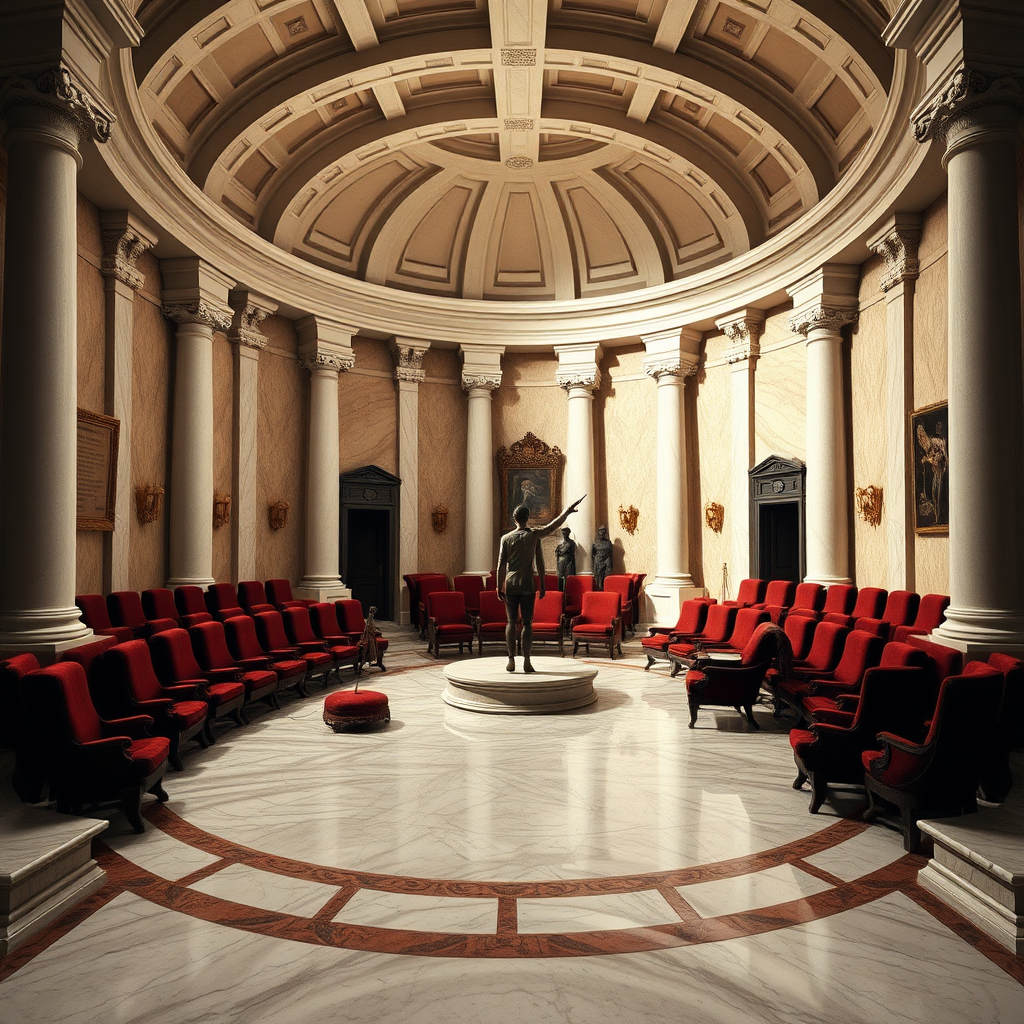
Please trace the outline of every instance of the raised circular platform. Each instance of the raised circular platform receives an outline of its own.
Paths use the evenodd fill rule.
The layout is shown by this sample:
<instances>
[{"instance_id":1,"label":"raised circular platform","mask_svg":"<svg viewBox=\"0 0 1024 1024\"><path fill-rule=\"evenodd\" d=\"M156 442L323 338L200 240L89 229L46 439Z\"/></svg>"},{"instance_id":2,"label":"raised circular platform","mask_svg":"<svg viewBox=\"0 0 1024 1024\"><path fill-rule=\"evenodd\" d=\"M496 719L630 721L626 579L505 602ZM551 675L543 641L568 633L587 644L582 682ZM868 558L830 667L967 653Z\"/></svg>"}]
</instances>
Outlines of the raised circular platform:
<instances>
[{"instance_id":1,"label":"raised circular platform","mask_svg":"<svg viewBox=\"0 0 1024 1024\"><path fill-rule=\"evenodd\" d=\"M448 683L441 696L448 705L465 710L487 713L542 714L563 711L586 706L598 699L592 683L598 672L595 667L559 658L542 657L532 658L535 673L527 674L522 671L522 657L516 657L516 672L506 672L507 657L461 661L446 667L444 673Z\"/></svg>"}]
</instances>

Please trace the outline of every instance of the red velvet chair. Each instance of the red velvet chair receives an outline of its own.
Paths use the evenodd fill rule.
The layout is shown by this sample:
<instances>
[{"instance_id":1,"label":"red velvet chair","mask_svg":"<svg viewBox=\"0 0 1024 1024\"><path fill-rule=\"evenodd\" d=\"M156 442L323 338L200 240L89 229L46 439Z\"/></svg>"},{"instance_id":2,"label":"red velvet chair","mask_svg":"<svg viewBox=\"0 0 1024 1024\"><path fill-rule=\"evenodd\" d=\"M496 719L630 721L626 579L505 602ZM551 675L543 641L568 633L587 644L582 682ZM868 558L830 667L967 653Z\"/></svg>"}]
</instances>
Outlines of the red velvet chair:
<instances>
[{"instance_id":1,"label":"red velvet chair","mask_svg":"<svg viewBox=\"0 0 1024 1024\"><path fill-rule=\"evenodd\" d=\"M211 681L203 671L195 657L188 632L180 627L154 635L150 641L150 648L157 677L163 686L196 685L208 708L207 721L211 722L224 718L231 718L239 728L248 721L244 714L245 688L241 681Z\"/></svg>"},{"instance_id":2,"label":"red velvet chair","mask_svg":"<svg viewBox=\"0 0 1024 1024\"><path fill-rule=\"evenodd\" d=\"M309 606L308 610L312 626L315 634L330 645L355 645L358 638L341 627L337 615L337 610L334 603L324 602L318 602Z\"/></svg>"},{"instance_id":3,"label":"red velvet chair","mask_svg":"<svg viewBox=\"0 0 1024 1024\"><path fill-rule=\"evenodd\" d=\"M70 661L81 665L85 673L93 704L102 719L117 719L129 713L126 707L124 694L112 687L103 665L103 653L118 642L113 636L101 636L91 643L68 649L57 658L58 662Z\"/></svg>"},{"instance_id":4,"label":"red velvet chair","mask_svg":"<svg viewBox=\"0 0 1024 1024\"><path fill-rule=\"evenodd\" d=\"M1005 654L992 653L987 663L1002 674L1004 683L995 729L983 758L980 781L980 793L983 799L992 803L1001 803L1007 798L1013 785L1013 776L1010 768L1009 759L1016 740L1015 733L1024 725L1024 673L1021 662Z\"/></svg>"},{"instance_id":5,"label":"red velvet chair","mask_svg":"<svg viewBox=\"0 0 1024 1024\"><path fill-rule=\"evenodd\" d=\"M630 597L632 586L630 577L624 574L606 575L602 588L606 592L615 592L620 595L621 603L621 615L624 635L627 630L631 633L635 632L634 609Z\"/></svg>"},{"instance_id":6,"label":"red velvet chair","mask_svg":"<svg viewBox=\"0 0 1024 1024\"><path fill-rule=\"evenodd\" d=\"M496 591L485 590L480 593L480 607L474 623L476 634L478 656L482 656L484 643L497 644L506 649L506 635L507 615L505 603L498 598Z\"/></svg>"},{"instance_id":7,"label":"red velvet chair","mask_svg":"<svg viewBox=\"0 0 1024 1024\"><path fill-rule=\"evenodd\" d=\"M826 591L819 583L801 583L796 586L792 604L787 615L803 615L817 618L821 615L823 606L826 599ZM848 588L855 591L855 588Z\"/></svg>"},{"instance_id":8,"label":"red velvet chair","mask_svg":"<svg viewBox=\"0 0 1024 1024\"><path fill-rule=\"evenodd\" d=\"M744 579L740 583L736 598L722 603L726 605L740 607L749 607L764 600L764 596L767 586L767 581L756 579Z\"/></svg>"},{"instance_id":9,"label":"red velvet chair","mask_svg":"<svg viewBox=\"0 0 1024 1024\"><path fill-rule=\"evenodd\" d=\"M785 643L784 635L775 624L765 621L758 625L741 651L727 652L708 652L698 656L686 675L685 684L690 715L689 728L694 728L700 706L731 707L745 715L751 727L756 730L760 728L753 716L753 705L757 702L765 673L776 656L779 642ZM740 655L737 661L721 661L727 655Z\"/></svg>"},{"instance_id":10,"label":"red velvet chair","mask_svg":"<svg viewBox=\"0 0 1024 1024\"><path fill-rule=\"evenodd\" d=\"M855 620L852 627L853 630L864 632L877 636L885 640L889 640L890 624L884 620L876 618L862 617Z\"/></svg>"},{"instance_id":11,"label":"red velvet chair","mask_svg":"<svg viewBox=\"0 0 1024 1024\"><path fill-rule=\"evenodd\" d=\"M842 616L844 621L849 617L857 600L858 590L857 586L846 584L835 584L825 589L816 584L803 584L799 586L816 588L820 593L813 607L808 607L806 602L801 599L801 592L798 587L797 599L789 615L802 615L822 619L825 615Z\"/></svg>"},{"instance_id":12,"label":"red velvet chair","mask_svg":"<svg viewBox=\"0 0 1024 1024\"><path fill-rule=\"evenodd\" d=\"M822 616L823 621L841 625L851 628L858 618L881 618L888 594L886 590L878 588L865 587L856 592L856 600L852 610L847 614L828 610L828 595L826 595L826 607ZM835 588L830 586L829 593Z\"/></svg>"},{"instance_id":13,"label":"red velvet chair","mask_svg":"<svg viewBox=\"0 0 1024 1024\"><path fill-rule=\"evenodd\" d=\"M309 669L306 661L298 656L298 652L293 648L270 650L263 648L259 641L254 620L245 614L229 618L224 623L228 646L236 662L246 668L260 669L269 668L278 676L278 686L275 694L292 687L302 696L309 696L305 683Z\"/></svg>"},{"instance_id":14,"label":"red velvet chair","mask_svg":"<svg viewBox=\"0 0 1024 1024\"><path fill-rule=\"evenodd\" d=\"M792 581L782 580L772 580L767 583L764 599L751 606L758 609L767 611L772 622L778 624L785 618L795 599L796 584Z\"/></svg>"},{"instance_id":15,"label":"red velvet chair","mask_svg":"<svg viewBox=\"0 0 1024 1024\"><path fill-rule=\"evenodd\" d=\"M428 643L428 653L433 652L435 659L439 657L442 644L458 644L460 656L467 644L471 652L474 635L474 627L469 620L465 604L465 596L459 591L436 590L426 593L426 627Z\"/></svg>"},{"instance_id":16,"label":"red velvet chair","mask_svg":"<svg viewBox=\"0 0 1024 1024\"><path fill-rule=\"evenodd\" d=\"M141 594L141 601L146 619L150 621L170 619L180 626L180 614L175 604L173 591L166 588L145 589Z\"/></svg>"},{"instance_id":17,"label":"red velvet chair","mask_svg":"<svg viewBox=\"0 0 1024 1024\"><path fill-rule=\"evenodd\" d=\"M290 580L284 579L273 579L265 581L265 592L268 603L272 604L276 609L283 612L284 608L298 605L307 607L317 602L310 599L300 599L293 596Z\"/></svg>"},{"instance_id":18,"label":"red velvet chair","mask_svg":"<svg viewBox=\"0 0 1024 1024\"><path fill-rule=\"evenodd\" d=\"M184 585L174 588L174 598L182 627L186 628L213 620L213 616L207 609L202 588L194 585Z\"/></svg>"},{"instance_id":19,"label":"red velvet chair","mask_svg":"<svg viewBox=\"0 0 1024 1024\"><path fill-rule=\"evenodd\" d=\"M333 654L323 649L323 643L317 648L293 644L287 635L282 614L275 610L257 612L253 619L255 632L259 645L275 662L275 668L287 661L303 661L307 664L305 681L318 680L326 685L328 675L336 668ZM306 693L304 685L298 688L300 693Z\"/></svg>"},{"instance_id":20,"label":"red velvet chair","mask_svg":"<svg viewBox=\"0 0 1024 1024\"><path fill-rule=\"evenodd\" d=\"M893 632L892 639L901 642L906 642L911 635L928 635L945 621L945 611L951 601L948 595L928 594L921 598L916 617L912 625L898 625Z\"/></svg>"},{"instance_id":21,"label":"red velvet chair","mask_svg":"<svg viewBox=\"0 0 1024 1024\"><path fill-rule=\"evenodd\" d=\"M933 696L937 697L940 684L946 677L959 674L964 670L964 662L962 653L952 648L939 644L934 643L922 636L911 635L906 642L908 646L913 649L924 652L927 657L927 665L931 673L933 682ZM898 648L893 641L887 647L893 647L895 652Z\"/></svg>"},{"instance_id":22,"label":"red velvet chair","mask_svg":"<svg viewBox=\"0 0 1024 1024\"><path fill-rule=\"evenodd\" d=\"M645 573L627 573L631 584L630 597L633 607L634 622L638 623L642 621L642 615L643 607L641 602L643 587L643 582L647 574Z\"/></svg>"},{"instance_id":23,"label":"red velvet chair","mask_svg":"<svg viewBox=\"0 0 1024 1024\"><path fill-rule=\"evenodd\" d=\"M359 647L352 643L331 643L317 636L313 628L309 607L296 605L285 608L282 614L285 631L290 642L304 652L326 651L332 659L335 672L339 675L341 667L351 667L359 674Z\"/></svg>"},{"instance_id":24,"label":"red velvet chair","mask_svg":"<svg viewBox=\"0 0 1024 1024\"><path fill-rule=\"evenodd\" d=\"M15 757L12 785L20 800L27 803L38 803L42 800L47 780L47 761L39 733L39 726L28 712L21 689L21 681L24 676L39 669L39 663L33 654L17 654L0 662L0 744L13 750Z\"/></svg>"},{"instance_id":25,"label":"red velvet chair","mask_svg":"<svg viewBox=\"0 0 1024 1024\"><path fill-rule=\"evenodd\" d=\"M98 594L76 595L75 602L80 610L82 622L99 636L113 636L117 642L123 642L134 638L133 631L127 626L114 626L110 620L106 602L103 596Z\"/></svg>"},{"instance_id":26,"label":"red velvet chair","mask_svg":"<svg viewBox=\"0 0 1024 1024\"><path fill-rule=\"evenodd\" d=\"M689 641L681 641L670 645L669 650L676 657L685 656L699 649L742 650L757 626L769 620L768 613L761 609L722 605L722 609L732 609L731 625L724 639L714 639L711 635L716 627L716 621L726 613L709 611L704 634Z\"/></svg>"},{"instance_id":27,"label":"red velvet chair","mask_svg":"<svg viewBox=\"0 0 1024 1024\"><path fill-rule=\"evenodd\" d=\"M166 737L149 735L147 728L152 720L144 714L107 722L101 719L91 701L84 670L75 662L60 662L25 677L23 688L29 712L41 725L52 795L56 798L58 812L80 814L86 804L119 799L133 830L142 834L141 801L143 793L150 792L162 803L168 799L160 783L165 773L170 744Z\"/></svg>"},{"instance_id":28,"label":"red velvet chair","mask_svg":"<svg viewBox=\"0 0 1024 1024\"><path fill-rule=\"evenodd\" d=\"M564 657L564 634L565 630L564 613L564 593L556 589L547 589L544 598L536 597L534 607L532 625L532 644L551 642L557 643L560 656Z\"/></svg>"},{"instance_id":29,"label":"red velvet chair","mask_svg":"<svg viewBox=\"0 0 1024 1024\"><path fill-rule=\"evenodd\" d=\"M484 588L484 577L474 574L464 574L453 577L453 589L464 594L467 612L472 616L477 615L480 607L480 594Z\"/></svg>"},{"instance_id":30,"label":"red velvet chair","mask_svg":"<svg viewBox=\"0 0 1024 1024\"><path fill-rule=\"evenodd\" d=\"M798 771L792 788L799 790L809 779L811 786L810 813L816 814L827 795L830 786L838 784L864 787L864 770L861 758L863 751L875 747L878 732L889 731L921 740L924 734L923 724L934 708L934 692L926 669L920 667L872 668L867 670L860 685L861 698L856 711L842 724L814 722L806 729L794 728L789 737ZM869 637L872 642L881 638Z\"/></svg>"},{"instance_id":31,"label":"red velvet chair","mask_svg":"<svg viewBox=\"0 0 1024 1024\"><path fill-rule=\"evenodd\" d=\"M568 621L582 613L583 596L587 593L593 592L593 576L570 575L566 577L565 586L565 615Z\"/></svg>"},{"instance_id":32,"label":"red velvet chair","mask_svg":"<svg viewBox=\"0 0 1024 1024\"><path fill-rule=\"evenodd\" d=\"M109 618L114 626L122 626L131 629L134 638L141 638L149 635L148 621L144 611L139 593L135 591L116 591L106 595L106 600Z\"/></svg>"},{"instance_id":33,"label":"red velvet chair","mask_svg":"<svg viewBox=\"0 0 1024 1024\"><path fill-rule=\"evenodd\" d=\"M839 663L848 631L844 626L822 620L816 626L810 651L805 659L794 659L788 678L773 674L768 675L766 685L773 697L773 714L777 719L785 706L795 706L794 701L807 695L809 687L808 680L827 678Z\"/></svg>"},{"instance_id":34,"label":"red velvet chair","mask_svg":"<svg viewBox=\"0 0 1024 1024\"><path fill-rule=\"evenodd\" d=\"M839 663L831 673L807 681L805 690L801 688L801 692L793 694L794 705L805 718L812 719L816 712L837 710L836 698L842 695L859 693L865 673L880 664L886 642L882 637L854 629L847 636Z\"/></svg>"},{"instance_id":35,"label":"red velvet chair","mask_svg":"<svg viewBox=\"0 0 1024 1024\"><path fill-rule=\"evenodd\" d=\"M917 593L903 590L897 590L889 593L884 610L881 617L890 626L888 638L892 639L896 628L913 623L919 609L920 597Z\"/></svg>"},{"instance_id":36,"label":"red velvet chair","mask_svg":"<svg viewBox=\"0 0 1024 1024\"><path fill-rule=\"evenodd\" d=\"M258 612L277 611L276 607L268 600L263 582L251 581L239 581L237 588L237 602L248 615L255 616Z\"/></svg>"},{"instance_id":37,"label":"red velvet chair","mask_svg":"<svg viewBox=\"0 0 1024 1024\"><path fill-rule=\"evenodd\" d=\"M196 659L208 679L212 682L242 682L245 688L247 705L261 699L275 707L281 707L276 697L279 676L267 666L267 658L261 658L259 667L246 667L236 662L228 647L224 623L209 621L193 626L188 631Z\"/></svg>"},{"instance_id":38,"label":"red velvet chair","mask_svg":"<svg viewBox=\"0 0 1024 1024\"><path fill-rule=\"evenodd\" d=\"M942 818L977 811L976 797L988 747L993 743L1004 684L1003 673L981 662L971 662L961 675L951 676L942 683L928 735L919 743L886 731L877 734L882 748L869 750L861 754L870 804L863 818L870 821L887 812L880 800L896 808L898 825L905 834L905 848L913 853L920 845L919 819Z\"/></svg>"},{"instance_id":39,"label":"red velvet chair","mask_svg":"<svg viewBox=\"0 0 1024 1024\"><path fill-rule=\"evenodd\" d=\"M692 637L700 634L706 622L708 605L704 600L693 599L682 603L679 617L674 627L650 627L648 636L641 638L641 645L647 657L647 664L643 670L647 671L656 660L668 660L667 650L671 643L683 642Z\"/></svg>"},{"instance_id":40,"label":"red velvet chair","mask_svg":"<svg viewBox=\"0 0 1024 1024\"><path fill-rule=\"evenodd\" d=\"M591 644L607 645L609 657L613 659L615 650L621 655L622 623L620 612L621 596L615 592L591 592L583 594L581 613L570 621L570 629L573 642L573 656L576 656L579 645L583 644L588 655Z\"/></svg>"},{"instance_id":41,"label":"red velvet chair","mask_svg":"<svg viewBox=\"0 0 1024 1024\"><path fill-rule=\"evenodd\" d=\"M148 715L153 719L152 732L169 740L169 760L175 771L181 771L183 767L180 757L181 746L190 739L195 739L204 750L208 745L207 706L198 684L181 684L170 687L162 686L155 673L147 643L140 639L117 645L106 651L103 657L104 668L109 674L112 685L124 693L133 712L137 715Z\"/></svg>"},{"instance_id":42,"label":"red velvet chair","mask_svg":"<svg viewBox=\"0 0 1024 1024\"><path fill-rule=\"evenodd\" d=\"M708 607L704 629L698 634L682 641L670 643L667 649L668 660L672 663L671 677L675 677L687 660L706 643L714 645L724 643L732 633L738 609L735 605L715 604Z\"/></svg>"},{"instance_id":43,"label":"red velvet chair","mask_svg":"<svg viewBox=\"0 0 1024 1024\"><path fill-rule=\"evenodd\" d=\"M793 659L799 661L807 658L811 648L818 620L809 616L793 616L792 614L787 616L783 623L783 629L790 641Z\"/></svg>"},{"instance_id":44,"label":"red velvet chair","mask_svg":"<svg viewBox=\"0 0 1024 1024\"><path fill-rule=\"evenodd\" d=\"M417 586L419 597L418 610L420 633L421 639L426 637L427 624L430 616L429 603L432 593L447 593L451 592L447 576L440 574L427 574L418 581ZM463 606L465 606L465 598L463 594Z\"/></svg>"},{"instance_id":45,"label":"red velvet chair","mask_svg":"<svg viewBox=\"0 0 1024 1024\"><path fill-rule=\"evenodd\" d=\"M336 600L335 605L336 615L340 626L343 631L353 637L353 642L359 645L366 627L366 621L363 614L361 602L355 598ZM383 672L385 668L383 659L388 646L388 640L380 635L376 640L377 658L374 663ZM360 653L361 662L368 659Z\"/></svg>"},{"instance_id":46,"label":"red velvet chair","mask_svg":"<svg viewBox=\"0 0 1024 1024\"><path fill-rule=\"evenodd\" d=\"M247 614L240 604L235 589L231 584L223 583L214 583L209 586L204 595L207 609L216 620L224 622L233 617L243 616Z\"/></svg>"}]
</instances>

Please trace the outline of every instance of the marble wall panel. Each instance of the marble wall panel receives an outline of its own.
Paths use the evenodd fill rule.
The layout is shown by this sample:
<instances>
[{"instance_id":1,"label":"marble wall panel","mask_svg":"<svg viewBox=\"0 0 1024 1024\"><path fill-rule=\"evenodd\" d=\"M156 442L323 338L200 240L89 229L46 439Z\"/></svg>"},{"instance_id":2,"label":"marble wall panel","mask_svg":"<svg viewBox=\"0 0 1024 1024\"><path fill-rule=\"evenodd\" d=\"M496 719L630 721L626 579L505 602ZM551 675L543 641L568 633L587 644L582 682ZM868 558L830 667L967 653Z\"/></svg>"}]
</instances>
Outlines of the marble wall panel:
<instances>
[{"instance_id":1,"label":"marble wall panel","mask_svg":"<svg viewBox=\"0 0 1024 1024\"><path fill-rule=\"evenodd\" d=\"M234 410L233 386L234 378L234 348L223 333L216 332L213 341L213 406L214 410L213 465L214 492L232 493L234 446L233 430ZM212 530L213 494L210 494L210 523L213 536L213 558L212 575L217 582L233 582L231 532L227 529Z\"/></svg>"},{"instance_id":2,"label":"marble wall panel","mask_svg":"<svg viewBox=\"0 0 1024 1024\"><path fill-rule=\"evenodd\" d=\"M691 572L697 585L705 587L711 596L721 597L723 563L730 561L730 517L737 511L731 507L730 460L731 447L730 390L730 372L726 364L706 366L696 376L696 415L697 429L690 439L690 445L696 447L699 464L699 480L693 489L700 512L700 561L691 561ZM708 502L720 503L725 509L724 526L719 534L705 526L703 509ZM723 356L726 345L721 335L708 337L706 344L706 359L710 361ZM738 578L731 581L731 594L735 594Z\"/></svg>"},{"instance_id":3,"label":"marble wall panel","mask_svg":"<svg viewBox=\"0 0 1024 1024\"><path fill-rule=\"evenodd\" d=\"M792 336L786 327L784 347L762 348L762 354L756 363L755 380L755 442L754 465L758 464L770 455L777 454L802 461L806 458L806 347L801 340L794 344L787 343ZM768 322L777 329L777 320Z\"/></svg>"},{"instance_id":4,"label":"marble wall panel","mask_svg":"<svg viewBox=\"0 0 1024 1024\"><path fill-rule=\"evenodd\" d=\"M133 506L130 512L129 586L139 591L163 586L168 576L167 549L171 417L174 355L174 326L162 315L160 297L161 281L158 260L146 254L137 262L137 268L144 276L144 282L135 297L132 372L132 438L120 440L130 453L132 495L139 484L158 484L165 487L163 514L156 523L140 524Z\"/></svg>"},{"instance_id":5,"label":"marble wall panel","mask_svg":"<svg viewBox=\"0 0 1024 1024\"><path fill-rule=\"evenodd\" d=\"M369 465L376 465L389 473L398 474L397 449L397 399L393 364L386 345L380 342L356 338L353 342L356 363L352 369L340 375L339 396L340 472L344 473Z\"/></svg>"},{"instance_id":6,"label":"marble wall panel","mask_svg":"<svg viewBox=\"0 0 1024 1024\"><path fill-rule=\"evenodd\" d=\"M255 532L255 577L260 580L282 578L297 582L303 574L305 475L309 391L309 374L297 362L297 336L292 321L274 315L264 321L260 328L269 341L260 355L258 382L257 469ZM290 502L287 527L275 531L270 526L267 505L280 500Z\"/></svg>"}]
</instances>

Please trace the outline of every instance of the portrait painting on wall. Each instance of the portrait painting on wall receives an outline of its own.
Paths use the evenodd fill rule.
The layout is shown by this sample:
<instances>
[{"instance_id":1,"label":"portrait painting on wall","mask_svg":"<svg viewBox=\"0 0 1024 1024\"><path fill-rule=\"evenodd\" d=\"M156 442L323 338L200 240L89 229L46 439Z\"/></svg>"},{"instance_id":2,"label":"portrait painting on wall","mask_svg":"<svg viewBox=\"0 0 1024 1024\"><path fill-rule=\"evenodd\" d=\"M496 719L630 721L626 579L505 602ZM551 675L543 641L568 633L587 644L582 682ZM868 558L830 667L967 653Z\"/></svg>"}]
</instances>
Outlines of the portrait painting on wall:
<instances>
[{"instance_id":1,"label":"portrait painting on wall","mask_svg":"<svg viewBox=\"0 0 1024 1024\"><path fill-rule=\"evenodd\" d=\"M529 432L524 437L507 448L503 446L497 454L498 476L501 483L501 503L502 529L510 522L513 510L520 505L526 505L530 512L528 523L535 526L548 522L556 516L560 505L561 451L556 447L551 447Z\"/></svg>"},{"instance_id":2,"label":"portrait painting on wall","mask_svg":"<svg viewBox=\"0 0 1024 1024\"><path fill-rule=\"evenodd\" d=\"M910 415L914 468L914 489L915 533L948 533L949 523L948 472L948 402L940 402L913 411Z\"/></svg>"}]
</instances>

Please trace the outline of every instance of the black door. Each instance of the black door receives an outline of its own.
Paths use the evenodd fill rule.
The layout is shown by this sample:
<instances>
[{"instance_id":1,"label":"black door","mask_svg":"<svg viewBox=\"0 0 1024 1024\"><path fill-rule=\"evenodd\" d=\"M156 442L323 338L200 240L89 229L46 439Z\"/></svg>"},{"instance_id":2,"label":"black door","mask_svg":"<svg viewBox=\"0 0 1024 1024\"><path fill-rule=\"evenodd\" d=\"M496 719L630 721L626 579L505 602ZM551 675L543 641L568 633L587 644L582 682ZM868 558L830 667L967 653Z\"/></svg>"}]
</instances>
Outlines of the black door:
<instances>
[{"instance_id":1,"label":"black door","mask_svg":"<svg viewBox=\"0 0 1024 1024\"><path fill-rule=\"evenodd\" d=\"M377 616L382 619L391 618L390 597L390 572L389 557L390 511L386 509L367 509L349 508L347 512L346 584L351 588L354 598L359 600L365 616L371 605L377 607Z\"/></svg>"},{"instance_id":2,"label":"black door","mask_svg":"<svg viewBox=\"0 0 1024 1024\"><path fill-rule=\"evenodd\" d=\"M759 578L769 580L787 580L800 583L799 503L787 502L763 502L759 509L760 518L759 531L760 547L758 573Z\"/></svg>"}]
</instances>

